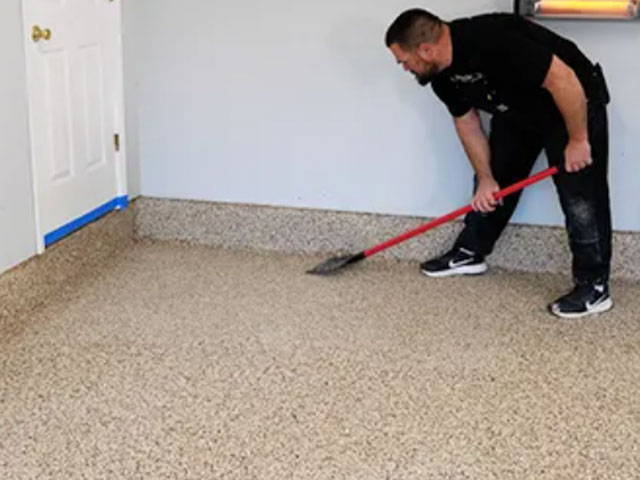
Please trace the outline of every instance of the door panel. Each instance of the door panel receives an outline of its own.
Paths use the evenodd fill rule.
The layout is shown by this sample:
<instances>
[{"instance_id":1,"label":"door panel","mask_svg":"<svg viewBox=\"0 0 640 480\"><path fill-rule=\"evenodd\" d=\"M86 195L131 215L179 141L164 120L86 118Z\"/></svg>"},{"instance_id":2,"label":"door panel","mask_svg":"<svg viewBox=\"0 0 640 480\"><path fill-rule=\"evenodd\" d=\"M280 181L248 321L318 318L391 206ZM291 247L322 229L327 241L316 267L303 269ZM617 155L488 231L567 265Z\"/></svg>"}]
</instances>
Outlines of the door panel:
<instances>
[{"instance_id":1,"label":"door panel","mask_svg":"<svg viewBox=\"0 0 640 480\"><path fill-rule=\"evenodd\" d=\"M103 89L102 82L102 57L99 44L81 47L81 67L83 71L81 91L82 91L82 118L84 122L84 128L81 132L85 138L81 145L84 149L87 169L104 165L106 159L103 153L105 149L104 140L101 134L105 129L102 114L102 107L96 99L100 99L100 93Z\"/></svg>"},{"instance_id":2,"label":"door panel","mask_svg":"<svg viewBox=\"0 0 640 480\"><path fill-rule=\"evenodd\" d=\"M67 180L73 175L72 168L71 127L70 96L67 73L69 64L67 51L51 51L44 60L45 74L42 87L46 96L45 108L41 110L47 117L46 122L43 122L45 147L42 151L43 167L48 167L49 177L45 180L59 185L63 180Z\"/></svg>"}]
</instances>

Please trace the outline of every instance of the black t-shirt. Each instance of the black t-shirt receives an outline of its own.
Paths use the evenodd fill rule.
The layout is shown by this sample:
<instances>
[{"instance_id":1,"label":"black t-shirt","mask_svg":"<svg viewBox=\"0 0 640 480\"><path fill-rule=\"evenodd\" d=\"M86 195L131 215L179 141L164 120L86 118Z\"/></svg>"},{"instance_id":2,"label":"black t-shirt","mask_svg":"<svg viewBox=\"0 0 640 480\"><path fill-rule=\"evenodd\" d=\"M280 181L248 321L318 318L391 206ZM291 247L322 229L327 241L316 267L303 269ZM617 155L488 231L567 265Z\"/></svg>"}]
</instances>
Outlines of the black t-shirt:
<instances>
[{"instance_id":1,"label":"black t-shirt","mask_svg":"<svg viewBox=\"0 0 640 480\"><path fill-rule=\"evenodd\" d=\"M555 103L549 91L542 87L554 54L575 71L588 97L590 96L593 65L574 43L523 17L511 14L489 14L457 20L450 23L453 52L453 63L432 80L432 89L446 105L453 116L458 117L464 115L473 107L494 114L510 114L530 118L538 118L558 113Z\"/></svg>"}]
</instances>

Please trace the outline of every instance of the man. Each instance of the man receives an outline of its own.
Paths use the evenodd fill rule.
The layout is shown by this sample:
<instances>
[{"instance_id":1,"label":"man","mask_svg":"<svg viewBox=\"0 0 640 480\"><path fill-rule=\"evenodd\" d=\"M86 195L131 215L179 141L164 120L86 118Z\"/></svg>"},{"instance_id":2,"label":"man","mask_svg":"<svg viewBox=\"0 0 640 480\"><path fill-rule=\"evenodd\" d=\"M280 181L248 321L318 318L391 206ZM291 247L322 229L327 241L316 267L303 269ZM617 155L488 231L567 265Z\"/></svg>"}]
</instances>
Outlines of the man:
<instances>
[{"instance_id":1,"label":"man","mask_svg":"<svg viewBox=\"0 0 640 480\"><path fill-rule=\"evenodd\" d=\"M613 305L608 286L611 257L611 220L607 174L608 166L608 131L606 105L609 100L605 82L599 65L594 66L572 42L525 18L509 14L489 14L447 22L424 10L412 9L401 14L390 27L386 36L386 44L400 65L413 74L422 87L429 84L454 117L455 128L475 172L475 190L472 202L473 210L465 219L464 228L451 250L442 256L420 264L422 272L431 277L483 273L488 269L485 261L508 222L518 202L519 193L496 202L493 195L498 190L528 176L539 154L545 150L550 164L564 167L564 171L553 177L565 219L573 261L574 289L549 305L549 310L559 317L572 318L608 311ZM478 109L492 114L489 138L483 132Z\"/></svg>"}]
</instances>

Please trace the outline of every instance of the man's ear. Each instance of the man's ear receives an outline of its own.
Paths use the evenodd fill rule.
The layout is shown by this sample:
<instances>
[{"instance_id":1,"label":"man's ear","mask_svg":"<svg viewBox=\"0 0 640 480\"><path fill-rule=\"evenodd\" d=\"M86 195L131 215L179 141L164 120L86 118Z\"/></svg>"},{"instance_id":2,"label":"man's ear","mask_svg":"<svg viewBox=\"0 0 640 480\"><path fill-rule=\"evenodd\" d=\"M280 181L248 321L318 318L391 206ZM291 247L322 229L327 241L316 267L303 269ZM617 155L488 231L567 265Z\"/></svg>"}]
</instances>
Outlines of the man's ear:
<instances>
[{"instance_id":1,"label":"man's ear","mask_svg":"<svg viewBox=\"0 0 640 480\"><path fill-rule=\"evenodd\" d=\"M428 43L420 43L416 49L416 52L419 58L420 58L424 61L430 62L433 61L433 57L435 52L433 45Z\"/></svg>"}]
</instances>

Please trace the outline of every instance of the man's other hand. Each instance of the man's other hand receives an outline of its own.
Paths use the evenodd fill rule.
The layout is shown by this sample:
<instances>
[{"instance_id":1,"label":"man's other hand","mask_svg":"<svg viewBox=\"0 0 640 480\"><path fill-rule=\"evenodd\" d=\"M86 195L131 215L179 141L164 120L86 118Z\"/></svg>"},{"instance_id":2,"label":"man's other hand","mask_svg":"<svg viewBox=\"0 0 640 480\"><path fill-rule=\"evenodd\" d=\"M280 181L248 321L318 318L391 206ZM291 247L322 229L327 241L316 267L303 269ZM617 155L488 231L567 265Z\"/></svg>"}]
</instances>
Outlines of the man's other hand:
<instances>
[{"instance_id":1,"label":"man's other hand","mask_svg":"<svg viewBox=\"0 0 640 480\"><path fill-rule=\"evenodd\" d=\"M591 148L589 142L585 140L578 141L570 140L565 150L565 167L566 171L571 173L579 171L591 165L592 161L591 154Z\"/></svg>"}]
</instances>

